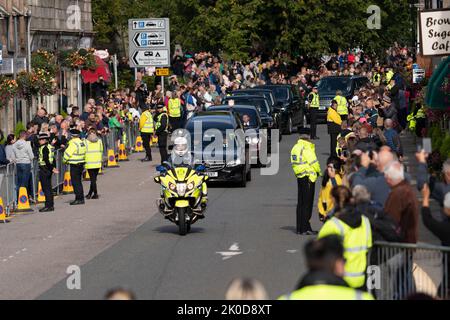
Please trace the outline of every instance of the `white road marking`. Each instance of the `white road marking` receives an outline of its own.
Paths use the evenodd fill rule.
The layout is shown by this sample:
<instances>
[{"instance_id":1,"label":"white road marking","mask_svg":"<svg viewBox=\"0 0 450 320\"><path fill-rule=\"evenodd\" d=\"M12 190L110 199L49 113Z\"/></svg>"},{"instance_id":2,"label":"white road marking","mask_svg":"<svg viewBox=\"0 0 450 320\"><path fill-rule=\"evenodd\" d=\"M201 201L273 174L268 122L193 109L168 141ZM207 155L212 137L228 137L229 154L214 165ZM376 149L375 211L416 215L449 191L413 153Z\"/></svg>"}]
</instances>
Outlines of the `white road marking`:
<instances>
[{"instance_id":1,"label":"white road marking","mask_svg":"<svg viewBox=\"0 0 450 320\"><path fill-rule=\"evenodd\" d=\"M239 255L243 253L239 248L239 244L237 243L233 243L228 250L230 251L224 251L216 252L216 254L220 254L222 256L222 260L226 260L231 258L234 256Z\"/></svg>"},{"instance_id":2,"label":"white road marking","mask_svg":"<svg viewBox=\"0 0 450 320\"><path fill-rule=\"evenodd\" d=\"M292 253L290 254L295 253L299 251L295 249L290 249L286 251L288 252L286 253Z\"/></svg>"}]
</instances>

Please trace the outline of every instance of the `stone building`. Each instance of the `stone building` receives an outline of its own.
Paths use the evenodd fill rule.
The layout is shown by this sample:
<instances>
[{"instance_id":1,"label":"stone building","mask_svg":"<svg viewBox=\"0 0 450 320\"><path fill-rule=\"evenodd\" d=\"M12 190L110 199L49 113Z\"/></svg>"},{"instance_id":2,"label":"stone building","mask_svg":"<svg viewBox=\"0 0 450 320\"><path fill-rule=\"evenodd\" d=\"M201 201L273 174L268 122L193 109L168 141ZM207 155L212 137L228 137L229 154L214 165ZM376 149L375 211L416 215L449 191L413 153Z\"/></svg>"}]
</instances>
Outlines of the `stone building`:
<instances>
[{"instance_id":1,"label":"stone building","mask_svg":"<svg viewBox=\"0 0 450 320\"><path fill-rule=\"evenodd\" d=\"M0 39L2 46L3 63L1 73L13 78L15 73L27 67L28 58L32 52L41 49L54 51L92 47L93 33L91 6L91 0L0 0ZM0 123L3 130L11 131L17 121L25 123L30 120L35 111L36 103L43 103L51 114L59 111L60 91L56 95L35 101L33 109L26 108L24 101L11 101L10 107L0 109ZM81 84L79 75L76 71L62 70L57 76L58 88L67 89L68 103L77 105L81 99Z\"/></svg>"}]
</instances>

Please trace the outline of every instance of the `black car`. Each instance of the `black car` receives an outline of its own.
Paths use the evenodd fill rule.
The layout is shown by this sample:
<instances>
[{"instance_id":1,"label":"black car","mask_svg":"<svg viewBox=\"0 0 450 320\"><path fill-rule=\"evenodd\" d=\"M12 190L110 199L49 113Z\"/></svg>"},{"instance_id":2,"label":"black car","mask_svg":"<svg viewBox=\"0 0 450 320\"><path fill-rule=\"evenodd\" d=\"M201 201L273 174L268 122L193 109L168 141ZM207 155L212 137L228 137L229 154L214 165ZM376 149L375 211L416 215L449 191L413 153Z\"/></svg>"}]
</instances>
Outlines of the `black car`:
<instances>
[{"instance_id":1,"label":"black car","mask_svg":"<svg viewBox=\"0 0 450 320\"><path fill-rule=\"evenodd\" d=\"M186 122L185 129L190 133L191 143L191 148L196 164L203 164L206 168L206 173L209 177L209 181L231 181L239 183L240 187L245 187L247 182L251 180L251 165L249 157L249 146L245 139L245 134L240 120L237 115L228 111L213 112L207 111L196 113ZM211 148L211 144L220 141L222 148ZM199 127L201 128L201 138L199 138L199 133L194 130Z\"/></svg>"},{"instance_id":2,"label":"black car","mask_svg":"<svg viewBox=\"0 0 450 320\"><path fill-rule=\"evenodd\" d=\"M273 119L273 129L279 129L280 127L279 115L278 110L276 107L276 100L274 95L272 91L268 89L248 88L250 89L243 89L232 91L231 95L234 96L253 95L257 95L265 97L268 101L271 112L271 115ZM280 137L281 139L281 134Z\"/></svg>"},{"instance_id":3,"label":"black car","mask_svg":"<svg viewBox=\"0 0 450 320\"><path fill-rule=\"evenodd\" d=\"M256 95L236 95L234 96L228 96L222 99L222 104L227 105L230 100L233 100L235 104L244 105L248 105L256 107L260 114L261 120L264 128L270 129L274 128L274 121L272 115L272 111L269 104L268 100L264 96Z\"/></svg>"},{"instance_id":4,"label":"black car","mask_svg":"<svg viewBox=\"0 0 450 320\"><path fill-rule=\"evenodd\" d=\"M270 89L273 93L277 102L276 109L280 114L280 129L283 130L283 133L290 134L293 132L293 128L296 127L300 130L306 125L306 119L305 104L303 98L301 98L298 87L294 85L285 84L278 84L276 85L264 85L254 87L257 89Z\"/></svg>"},{"instance_id":5,"label":"black car","mask_svg":"<svg viewBox=\"0 0 450 320\"><path fill-rule=\"evenodd\" d=\"M268 140L265 132L260 130L263 128L261 119L259 111L253 106L249 105L236 105L232 106L226 105L221 105L217 106L212 106L208 108L208 111L228 111L236 113L243 123L243 116L246 115L249 117L249 125L243 127L244 129L246 142L250 145L250 156L251 164L261 164L260 153L263 148L267 148L268 144L267 145Z\"/></svg>"},{"instance_id":6,"label":"black car","mask_svg":"<svg viewBox=\"0 0 450 320\"><path fill-rule=\"evenodd\" d=\"M368 83L369 79L367 77L359 76L329 76L321 79L317 84L320 101L320 105L319 110L317 115L318 121L322 120L326 123L326 116L328 108L336 95L336 90L341 90L344 97L346 97L349 102L354 95L355 90L359 89Z\"/></svg>"}]
</instances>

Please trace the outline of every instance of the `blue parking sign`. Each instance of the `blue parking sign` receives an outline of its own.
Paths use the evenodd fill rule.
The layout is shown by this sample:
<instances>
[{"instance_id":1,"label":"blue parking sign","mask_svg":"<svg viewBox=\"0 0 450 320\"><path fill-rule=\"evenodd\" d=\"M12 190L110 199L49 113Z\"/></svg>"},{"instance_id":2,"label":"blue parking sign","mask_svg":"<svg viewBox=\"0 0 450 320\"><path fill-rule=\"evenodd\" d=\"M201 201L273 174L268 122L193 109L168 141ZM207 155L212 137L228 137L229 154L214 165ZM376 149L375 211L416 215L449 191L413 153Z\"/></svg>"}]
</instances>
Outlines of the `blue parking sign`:
<instances>
[{"instance_id":1,"label":"blue parking sign","mask_svg":"<svg viewBox=\"0 0 450 320\"><path fill-rule=\"evenodd\" d=\"M145 22L139 22L139 28L144 28L145 26Z\"/></svg>"},{"instance_id":2,"label":"blue parking sign","mask_svg":"<svg viewBox=\"0 0 450 320\"><path fill-rule=\"evenodd\" d=\"M148 44L147 40L142 40L141 42L142 46L147 46L147 42Z\"/></svg>"},{"instance_id":3,"label":"blue parking sign","mask_svg":"<svg viewBox=\"0 0 450 320\"><path fill-rule=\"evenodd\" d=\"M142 33L141 35L141 39L147 39L147 33Z\"/></svg>"}]
</instances>

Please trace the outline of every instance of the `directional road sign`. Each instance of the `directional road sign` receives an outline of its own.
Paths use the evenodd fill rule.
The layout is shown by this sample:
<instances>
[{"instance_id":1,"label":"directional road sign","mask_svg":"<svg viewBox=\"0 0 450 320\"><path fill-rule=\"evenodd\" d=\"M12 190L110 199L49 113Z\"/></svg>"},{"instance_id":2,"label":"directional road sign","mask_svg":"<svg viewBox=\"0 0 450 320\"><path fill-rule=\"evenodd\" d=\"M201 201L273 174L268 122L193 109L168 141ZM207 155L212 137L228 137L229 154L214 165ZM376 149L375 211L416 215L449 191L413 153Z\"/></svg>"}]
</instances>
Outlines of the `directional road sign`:
<instances>
[{"instance_id":1,"label":"directional road sign","mask_svg":"<svg viewBox=\"0 0 450 320\"><path fill-rule=\"evenodd\" d=\"M170 65L169 50L165 49L163 50L138 50L134 51L132 58L133 64L137 66L165 66Z\"/></svg>"},{"instance_id":2,"label":"directional road sign","mask_svg":"<svg viewBox=\"0 0 450 320\"><path fill-rule=\"evenodd\" d=\"M149 19L129 19L129 46L130 66L133 67L148 67L152 66L157 67L170 67L170 26L168 18L154 18Z\"/></svg>"}]
</instances>

